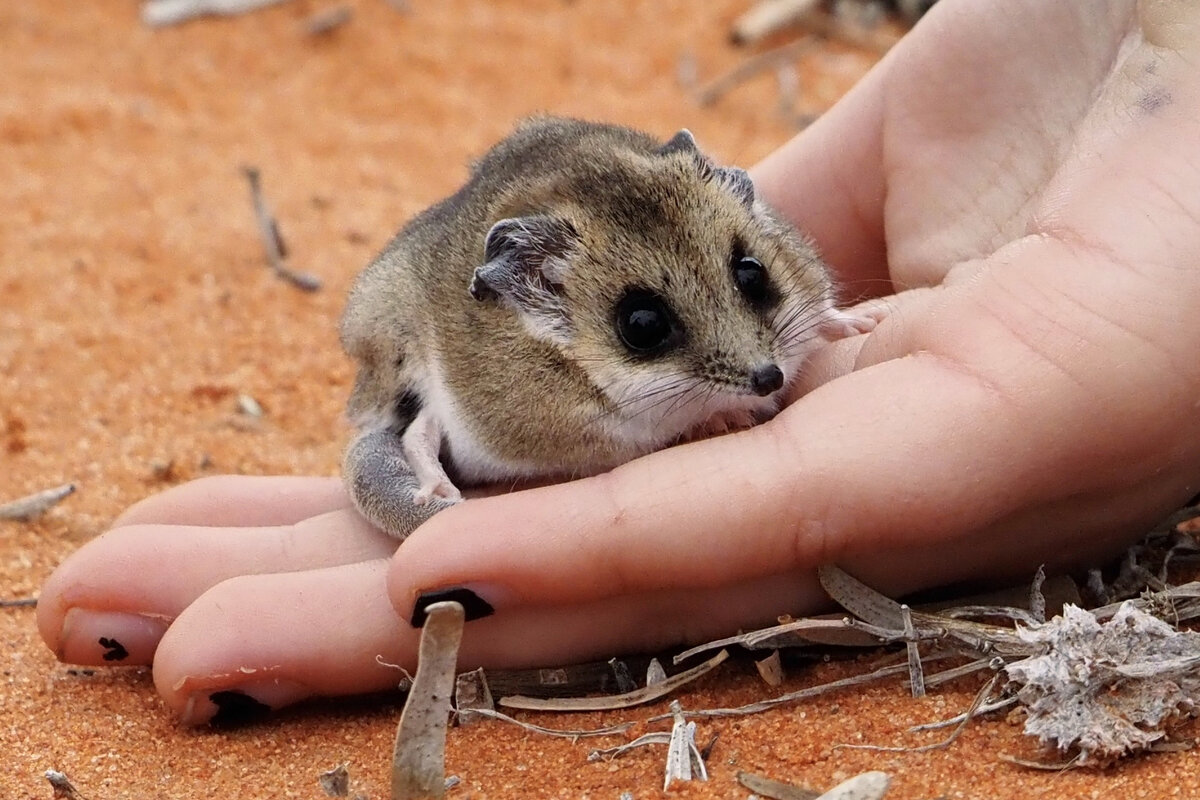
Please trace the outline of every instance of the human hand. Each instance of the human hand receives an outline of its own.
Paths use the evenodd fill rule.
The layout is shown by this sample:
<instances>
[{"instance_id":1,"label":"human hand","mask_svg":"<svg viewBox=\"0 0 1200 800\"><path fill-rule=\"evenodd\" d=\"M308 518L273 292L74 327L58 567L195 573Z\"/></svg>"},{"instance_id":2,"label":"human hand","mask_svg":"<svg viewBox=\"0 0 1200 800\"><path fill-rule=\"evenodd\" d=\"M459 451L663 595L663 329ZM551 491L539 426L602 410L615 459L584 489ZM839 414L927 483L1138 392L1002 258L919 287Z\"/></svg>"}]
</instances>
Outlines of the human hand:
<instances>
[{"instance_id":1,"label":"human hand","mask_svg":"<svg viewBox=\"0 0 1200 800\"><path fill-rule=\"evenodd\" d=\"M362 692L394 685L397 676L374 657L413 667L417 632L405 622L422 591L469 586L496 608L494 616L471 623L462 651L464 664L539 665L692 642L810 610L823 602L811 570L834 561L887 592L957 581L1025 576L1041 562L1060 567L1105 558L1196 491L1200 475L1199 366L1200 272L1200 167L1193 155L1200 140L1200 78L1189 65L1200 55L1200 11L1182 0L1109 3L945 0L842 103L755 171L759 193L812 233L849 288L865 298L886 294L891 314L872 334L837 343L818 355L808 372L809 392L765 426L651 455L596 478L465 503L436 515L387 560L395 545L355 515L336 480L227 478L192 483L146 501L65 563L44 588L38 614L43 637L67 661L105 664L100 638L121 643L128 663L154 663L156 686L187 722L245 713L311 696Z\"/></svg>"}]
</instances>

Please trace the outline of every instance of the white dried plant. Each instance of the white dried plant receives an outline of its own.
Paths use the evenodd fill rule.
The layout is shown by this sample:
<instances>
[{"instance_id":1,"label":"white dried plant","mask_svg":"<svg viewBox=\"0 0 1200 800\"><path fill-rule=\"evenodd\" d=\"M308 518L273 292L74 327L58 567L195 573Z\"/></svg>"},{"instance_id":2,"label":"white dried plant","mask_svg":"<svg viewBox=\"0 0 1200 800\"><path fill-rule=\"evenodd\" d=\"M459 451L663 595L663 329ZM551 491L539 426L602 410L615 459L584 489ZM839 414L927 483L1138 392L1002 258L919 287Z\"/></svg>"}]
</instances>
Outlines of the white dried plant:
<instances>
[{"instance_id":1,"label":"white dried plant","mask_svg":"<svg viewBox=\"0 0 1200 800\"><path fill-rule=\"evenodd\" d=\"M1019 628L1020 638L1041 649L1041 653L1006 665L1007 678L1019 686L1017 697L1028 712L1024 731L1065 755L1074 754L1075 765L1102 765L1153 746L1168 737L1172 723L1196 714L1200 692L1200 633L1181 631L1127 602L1106 622L1100 622L1092 613L1071 604L1064 607L1063 614L1042 625Z\"/></svg>"}]
</instances>

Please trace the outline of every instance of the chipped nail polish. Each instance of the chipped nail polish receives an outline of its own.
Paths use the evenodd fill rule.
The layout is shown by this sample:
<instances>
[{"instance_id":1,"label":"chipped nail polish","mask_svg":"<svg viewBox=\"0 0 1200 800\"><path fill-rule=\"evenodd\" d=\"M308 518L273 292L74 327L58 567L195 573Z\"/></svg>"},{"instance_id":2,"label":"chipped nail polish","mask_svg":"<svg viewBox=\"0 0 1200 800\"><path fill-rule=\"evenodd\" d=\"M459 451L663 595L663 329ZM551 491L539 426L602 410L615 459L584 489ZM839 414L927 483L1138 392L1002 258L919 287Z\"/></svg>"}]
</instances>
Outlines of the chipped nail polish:
<instances>
[{"instance_id":1,"label":"chipped nail polish","mask_svg":"<svg viewBox=\"0 0 1200 800\"><path fill-rule=\"evenodd\" d=\"M128 651L118 640L108 637L99 637L98 644L106 650L102 655L103 661L118 662L126 660L129 655Z\"/></svg>"},{"instance_id":2,"label":"chipped nail polish","mask_svg":"<svg viewBox=\"0 0 1200 800\"><path fill-rule=\"evenodd\" d=\"M197 691L191 694L182 715L182 723L190 725L208 723L222 727L235 727L255 723L282 708L316 694L310 688L292 681L267 679L232 685L227 688L215 690L209 689Z\"/></svg>"},{"instance_id":3,"label":"chipped nail polish","mask_svg":"<svg viewBox=\"0 0 1200 800\"><path fill-rule=\"evenodd\" d=\"M73 608L65 613L57 649L57 656L62 662L84 665L141 665L151 663L159 641L169 625L169 619L134 613Z\"/></svg>"},{"instance_id":4,"label":"chipped nail polish","mask_svg":"<svg viewBox=\"0 0 1200 800\"><path fill-rule=\"evenodd\" d=\"M415 628L422 628L427 618L427 610L433 603L452 601L460 603L463 607L466 621L470 621L492 615L495 610L493 606L471 589L464 587L450 587L422 592L417 598L411 618L411 625Z\"/></svg>"},{"instance_id":5,"label":"chipped nail polish","mask_svg":"<svg viewBox=\"0 0 1200 800\"><path fill-rule=\"evenodd\" d=\"M272 712L269 706L238 690L217 691L209 695L209 700L218 710L209 720L210 724L219 727L237 727L260 721Z\"/></svg>"}]
</instances>

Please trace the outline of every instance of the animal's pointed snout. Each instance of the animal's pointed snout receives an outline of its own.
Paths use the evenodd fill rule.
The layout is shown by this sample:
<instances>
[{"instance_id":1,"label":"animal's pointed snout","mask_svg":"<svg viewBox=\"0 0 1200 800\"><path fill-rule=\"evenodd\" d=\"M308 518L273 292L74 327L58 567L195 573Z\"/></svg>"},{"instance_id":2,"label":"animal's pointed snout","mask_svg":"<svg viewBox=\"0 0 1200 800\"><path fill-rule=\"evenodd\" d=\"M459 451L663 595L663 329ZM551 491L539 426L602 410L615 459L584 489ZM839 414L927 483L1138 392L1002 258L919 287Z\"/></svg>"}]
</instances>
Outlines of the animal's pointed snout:
<instances>
[{"instance_id":1,"label":"animal's pointed snout","mask_svg":"<svg viewBox=\"0 0 1200 800\"><path fill-rule=\"evenodd\" d=\"M767 363L755 367L750 373L750 382L752 390L759 396L767 396L782 388L784 381L783 371L774 363Z\"/></svg>"}]
</instances>

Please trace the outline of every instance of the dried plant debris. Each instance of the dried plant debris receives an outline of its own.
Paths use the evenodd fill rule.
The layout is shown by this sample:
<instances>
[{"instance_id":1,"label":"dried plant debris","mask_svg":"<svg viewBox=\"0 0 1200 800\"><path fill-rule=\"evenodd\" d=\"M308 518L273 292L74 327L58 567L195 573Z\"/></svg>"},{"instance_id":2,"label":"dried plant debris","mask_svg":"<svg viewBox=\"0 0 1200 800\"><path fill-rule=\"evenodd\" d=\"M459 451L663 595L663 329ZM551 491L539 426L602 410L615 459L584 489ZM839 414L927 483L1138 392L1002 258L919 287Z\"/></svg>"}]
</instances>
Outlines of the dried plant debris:
<instances>
[{"instance_id":1,"label":"dried plant debris","mask_svg":"<svg viewBox=\"0 0 1200 800\"><path fill-rule=\"evenodd\" d=\"M920 698L926 695L925 681L918 643L918 636L913 622L911 610L908 605L900 605L910 674L909 682L913 698Z\"/></svg>"},{"instance_id":2,"label":"dried plant debris","mask_svg":"<svg viewBox=\"0 0 1200 800\"><path fill-rule=\"evenodd\" d=\"M660 661L656 658L651 658L646 670L645 685L648 687L654 687L666 681L668 677Z\"/></svg>"},{"instance_id":3,"label":"dried plant debris","mask_svg":"<svg viewBox=\"0 0 1200 800\"><path fill-rule=\"evenodd\" d=\"M783 781L773 779L754 773L739 771L736 775L736 779L739 784L756 795L774 800L815 800L820 796L821 792Z\"/></svg>"},{"instance_id":4,"label":"dried plant debris","mask_svg":"<svg viewBox=\"0 0 1200 800\"><path fill-rule=\"evenodd\" d=\"M855 749L882 752L913 753L920 753L947 748L957 740L970 720L979 714L986 700L991 694L1000 676L996 675L981 690L977 692L970 707L960 718L953 732L945 740L917 747L897 746L893 747L876 745L844 744L835 745L833 749Z\"/></svg>"},{"instance_id":5,"label":"dried plant debris","mask_svg":"<svg viewBox=\"0 0 1200 800\"><path fill-rule=\"evenodd\" d=\"M255 398L248 394L244 393L239 393L236 399L236 408L239 413L247 417L258 419L263 417L265 412L262 406Z\"/></svg>"},{"instance_id":6,"label":"dried plant debris","mask_svg":"<svg viewBox=\"0 0 1200 800\"><path fill-rule=\"evenodd\" d=\"M1024 730L1061 754L1078 754L1073 762L1081 766L1107 764L1126 755L1147 749L1167 737L1172 724L1197 712L1200 687L1200 633L1180 631L1127 602L1104 624L1091 613L1073 606L1065 610L1063 615L1039 627L1021 629L1021 637L1044 652L1005 666L1005 673L1018 687L1017 696L1028 712Z\"/></svg>"},{"instance_id":7,"label":"dried plant debris","mask_svg":"<svg viewBox=\"0 0 1200 800\"><path fill-rule=\"evenodd\" d=\"M458 723L463 726L470 725L484 718L485 714L479 712L494 712L495 706L485 672L482 668L457 675L455 682L455 706Z\"/></svg>"},{"instance_id":8,"label":"dried plant debris","mask_svg":"<svg viewBox=\"0 0 1200 800\"><path fill-rule=\"evenodd\" d=\"M254 166L244 166L242 170L250 186L252 202L260 235L269 265L277 276L306 291L318 291L322 285L320 279L311 274L294 270L288 267L285 262L288 251L281 235L278 223L268 206L262 193L260 171Z\"/></svg>"},{"instance_id":9,"label":"dried plant debris","mask_svg":"<svg viewBox=\"0 0 1200 800\"><path fill-rule=\"evenodd\" d=\"M144 24L155 27L181 23L194 18L206 15L233 15L245 13L282 2L284 0L148 0L142 4L141 17Z\"/></svg>"},{"instance_id":10,"label":"dried plant debris","mask_svg":"<svg viewBox=\"0 0 1200 800\"><path fill-rule=\"evenodd\" d=\"M642 735L631 741L614 747L595 749L588 754L588 761L596 761L616 758L641 747L657 744L668 745L671 739L671 733L666 731L656 731Z\"/></svg>"},{"instance_id":11,"label":"dried plant debris","mask_svg":"<svg viewBox=\"0 0 1200 800\"><path fill-rule=\"evenodd\" d=\"M611 710L643 704L657 699L709 672L728 658L728 652L723 650L707 661L688 670L669 677L659 683L621 694L595 697L555 698L539 698L517 695L500 698L499 704L504 707L543 711L588 711Z\"/></svg>"},{"instance_id":12,"label":"dried plant debris","mask_svg":"<svg viewBox=\"0 0 1200 800\"><path fill-rule=\"evenodd\" d=\"M860 774L847 780L819 796L816 800L881 800L887 792L890 785L890 776L880 771L873 771Z\"/></svg>"},{"instance_id":13,"label":"dried plant debris","mask_svg":"<svg viewBox=\"0 0 1200 800\"><path fill-rule=\"evenodd\" d=\"M64 773L54 770L47 770L43 775L53 788L53 797L57 800L87 800L73 785Z\"/></svg>"},{"instance_id":14,"label":"dried plant debris","mask_svg":"<svg viewBox=\"0 0 1200 800\"><path fill-rule=\"evenodd\" d=\"M36 607L38 600L35 596L28 598L6 599L0 599L0 608Z\"/></svg>"},{"instance_id":15,"label":"dried plant debris","mask_svg":"<svg viewBox=\"0 0 1200 800\"><path fill-rule=\"evenodd\" d=\"M4 504L0 505L0 519L4 519L20 521L29 521L41 515L75 492L78 488L74 482L38 492Z\"/></svg>"},{"instance_id":16,"label":"dried plant debris","mask_svg":"<svg viewBox=\"0 0 1200 800\"><path fill-rule=\"evenodd\" d=\"M304 23L304 30L311 36L323 36L331 33L350 22L353 17L353 8L346 5L339 5L313 13Z\"/></svg>"},{"instance_id":17,"label":"dried plant debris","mask_svg":"<svg viewBox=\"0 0 1200 800\"><path fill-rule=\"evenodd\" d=\"M810 789L752 773L740 772L736 775L737 782L757 795L775 800L879 800L885 796L890 784L890 778L886 773L874 771L860 774L823 793Z\"/></svg>"},{"instance_id":18,"label":"dried plant debris","mask_svg":"<svg viewBox=\"0 0 1200 800\"><path fill-rule=\"evenodd\" d=\"M680 703L672 700L670 707L673 720L673 724L669 739L664 782L664 790L668 789L673 781L693 781L693 774L700 781L708 781L706 766L695 741L696 723L685 719Z\"/></svg>"},{"instance_id":19,"label":"dried plant debris","mask_svg":"<svg viewBox=\"0 0 1200 800\"><path fill-rule=\"evenodd\" d=\"M869 673L833 681L742 706L733 708L701 709L689 711L692 717L724 717L741 716L759 713L772 709L843 689L864 685L881 679L908 673L908 665L906 663L884 667ZM670 718L669 713L652 717L647 722L655 722Z\"/></svg>"},{"instance_id":20,"label":"dried plant debris","mask_svg":"<svg viewBox=\"0 0 1200 800\"><path fill-rule=\"evenodd\" d=\"M768 686L775 687L781 686L785 677L779 650L775 649L766 658L755 660L755 667L760 676Z\"/></svg>"},{"instance_id":21,"label":"dried plant debris","mask_svg":"<svg viewBox=\"0 0 1200 800\"><path fill-rule=\"evenodd\" d=\"M334 797L347 797L349 793L349 772L346 764L341 764L334 768L320 774L318 780L320 786L327 796Z\"/></svg>"},{"instance_id":22,"label":"dried plant debris","mask_svg":"<svg viewBox=\"0 0 1200 800\"><path fill-rule=\"evenodd\" d=\"M734 42L740 44L748 44L756 42L779 30L799 22L821 6L821 0L761 0L734 21L730 35Z\"/></svg>"},{"instance_id":23,"label":"dried plant debris","mask_svg":"<svg viewBox=\"0 0 1200 800\"><path fill-rule=\"evenodd\" d=\"M443 797L446 789L444 765L445 740L450 711L450 701L455 682L455 668L464 625L464 611L461 604L450 601L430 604L419 643L418 666L398 727L393 754L392 777L392 800L411 800Z\"/></svg>"},{"instance_id":24,"label":"dried plant debris","mask_svg":"<svg viewBox=\"0 0 1200 800\"><path fill-rule=\"evenodd\" d=\"M631 722L621 723L616 725L593 729L555 729L521 721L493 709L477 708L470 712L479 717L491 718L513 724L529 732L561 738L571 739L573 741L583 738L591 738L622 735L629 731L635 724Z\"/></svg>"}]
</instances>

